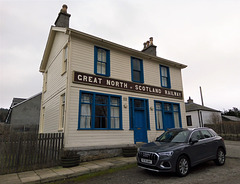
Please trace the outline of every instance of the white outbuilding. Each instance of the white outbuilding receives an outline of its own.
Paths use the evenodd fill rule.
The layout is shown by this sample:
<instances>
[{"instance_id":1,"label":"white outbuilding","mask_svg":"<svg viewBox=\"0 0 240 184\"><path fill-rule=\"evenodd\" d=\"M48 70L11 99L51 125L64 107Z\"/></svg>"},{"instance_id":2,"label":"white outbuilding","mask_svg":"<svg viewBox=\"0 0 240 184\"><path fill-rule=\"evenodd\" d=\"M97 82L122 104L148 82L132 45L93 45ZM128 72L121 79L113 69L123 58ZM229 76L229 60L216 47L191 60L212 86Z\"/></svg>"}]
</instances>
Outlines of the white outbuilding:
<instances>
[{"instance_id":1,"label":"white outbuilding","mask_svg":"<svg viewBox=\"0 0 240 184\"><path fill-rule=\"evenodd\" d=\"M222 122L221 111L216 110L205 106L194 103L190 96L185 105L186 107L186 114L187 126L190 127L204 127L205 124L209 124L218 123Z\"/></svg>"}]
</instances>

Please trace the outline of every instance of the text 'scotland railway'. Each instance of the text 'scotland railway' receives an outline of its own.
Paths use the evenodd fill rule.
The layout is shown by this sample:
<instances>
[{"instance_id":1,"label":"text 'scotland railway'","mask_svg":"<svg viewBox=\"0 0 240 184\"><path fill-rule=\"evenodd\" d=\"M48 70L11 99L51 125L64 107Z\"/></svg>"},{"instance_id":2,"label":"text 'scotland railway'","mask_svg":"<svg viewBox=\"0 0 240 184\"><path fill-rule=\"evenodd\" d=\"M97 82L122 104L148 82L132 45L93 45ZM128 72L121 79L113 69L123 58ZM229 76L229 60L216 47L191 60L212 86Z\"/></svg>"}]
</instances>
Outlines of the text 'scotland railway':
<instances>
[{"instance_id":1,"label":"text 'scotland railway'","mask_svg":"<svg viewBox=\"0 0 240 184\"><path fill-rule=\"evenodd\" d=\"M168 89L160 87L147 85L143 84L126 81L114 79L106 77L98 76L74 71L73 74L73 82L76 83L85 83L93 85L95 85L103 87L109 87L114 89L123 90L129 91L142 93L159 96L165 96L165 97L181 99L183 98L182 93L182 91Z\"/></svg>"}]
</instances>

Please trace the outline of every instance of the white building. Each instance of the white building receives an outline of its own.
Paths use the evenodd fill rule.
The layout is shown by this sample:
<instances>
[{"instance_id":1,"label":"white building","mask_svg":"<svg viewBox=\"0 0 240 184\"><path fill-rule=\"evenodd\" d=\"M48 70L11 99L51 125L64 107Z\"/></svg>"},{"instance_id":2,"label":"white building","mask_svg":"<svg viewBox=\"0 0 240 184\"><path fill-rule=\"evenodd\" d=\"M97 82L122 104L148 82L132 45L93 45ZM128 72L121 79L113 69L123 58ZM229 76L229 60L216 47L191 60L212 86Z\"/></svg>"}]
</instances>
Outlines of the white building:
<instances>
[{"instance_id":1,"label":"white building","mask_svg":"<svg viewBox=\"0 0 240 184\"><path fill-rule=\"evenodd\" d=\"M194 103L193 101L189 96L189 98L186 104L185 103L186 108L186 112L187 126L190 127L204 127L205 124L209 124L222 122L221 113L220 111L204 106Z\"/></svg>"},{"instance_id":2,"label":"white building","mask_svg":"<svg viewBox=\"0 0 240 184\"><path fill-rule=\"evenodd\" d=\"M127 145L134 144L138 142L148 142L153 140L165 130L169 128L180 127L187 127L185 112L185 106L183 98L183 91L181 70L187 66L185 65L156 56L156 47L153 43L152 37L145 45L143 51L138 51L82 32L68 28L70 15L63 10L59 14L54 26L51 27L48 39L40 67L40 72L42 72L44 77L42 96L40 128L40 133L60 132L64 132L64 144L65 148L77 148L82 147L97 148L116 147L122 145Z\"/></svg>"}]
</instances>

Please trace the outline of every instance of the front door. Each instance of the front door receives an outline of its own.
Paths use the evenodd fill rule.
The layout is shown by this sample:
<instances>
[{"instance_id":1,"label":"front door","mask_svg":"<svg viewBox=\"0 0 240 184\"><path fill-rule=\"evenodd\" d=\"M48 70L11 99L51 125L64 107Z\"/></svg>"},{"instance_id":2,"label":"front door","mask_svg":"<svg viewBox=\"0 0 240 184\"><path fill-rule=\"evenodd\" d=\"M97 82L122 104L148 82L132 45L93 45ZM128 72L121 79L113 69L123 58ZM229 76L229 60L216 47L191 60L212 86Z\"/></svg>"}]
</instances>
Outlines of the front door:
<instances>
[{"instance_id":1,"label":"front door","mask_svg":"<svg viewBox=\"0 0 240 184\"><path fill-rule=\"evenodd\" d=\"M175 127L174 122L173 114L169 112L165 112L164 117L165 122L164 120L165 124L164 125L164 130L171 129L169 128L174 128Z\"/></svg>"},{"instance_id":2,"label":"front door","mask_svg":"<svg viewBox=\"0 0 240 184\"><path fill-rule=\"evenodd\" d=\"M147 142L147 134L145 118L144 111L142 110L135 110L134 113L134 138L135 142Z\"/></svg>"},{"instance_id":3,"label":"front door","mask_svg":"<svg viewBox=\"0 0 240 184\"><path fill-rule=\"evenodd\" d=\"M147 133L147 100L143 99L130 98L130 116L132 116L131 120L132 128L134 132L134 143L139 142L148 142Z\"/></svg>"}]
</instances>

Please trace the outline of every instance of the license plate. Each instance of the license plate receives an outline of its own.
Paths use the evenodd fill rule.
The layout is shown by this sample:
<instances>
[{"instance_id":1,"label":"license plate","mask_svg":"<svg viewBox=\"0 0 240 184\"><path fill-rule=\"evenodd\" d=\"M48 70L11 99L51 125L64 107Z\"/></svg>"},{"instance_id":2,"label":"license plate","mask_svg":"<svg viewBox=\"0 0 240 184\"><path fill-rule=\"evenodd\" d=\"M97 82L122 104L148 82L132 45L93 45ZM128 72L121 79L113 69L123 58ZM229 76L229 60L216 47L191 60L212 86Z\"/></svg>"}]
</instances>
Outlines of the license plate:
<instances>
[{"instance_id":1,"label":"license plate","mask_svg":"<svg viewBox=\"0 0 240 184\"><path fill-rule=\"evenodd\" d=\"M141 158L141 162L149 164L152 164L152 160L146 159Z\"/></svg>"}]
</instances>

